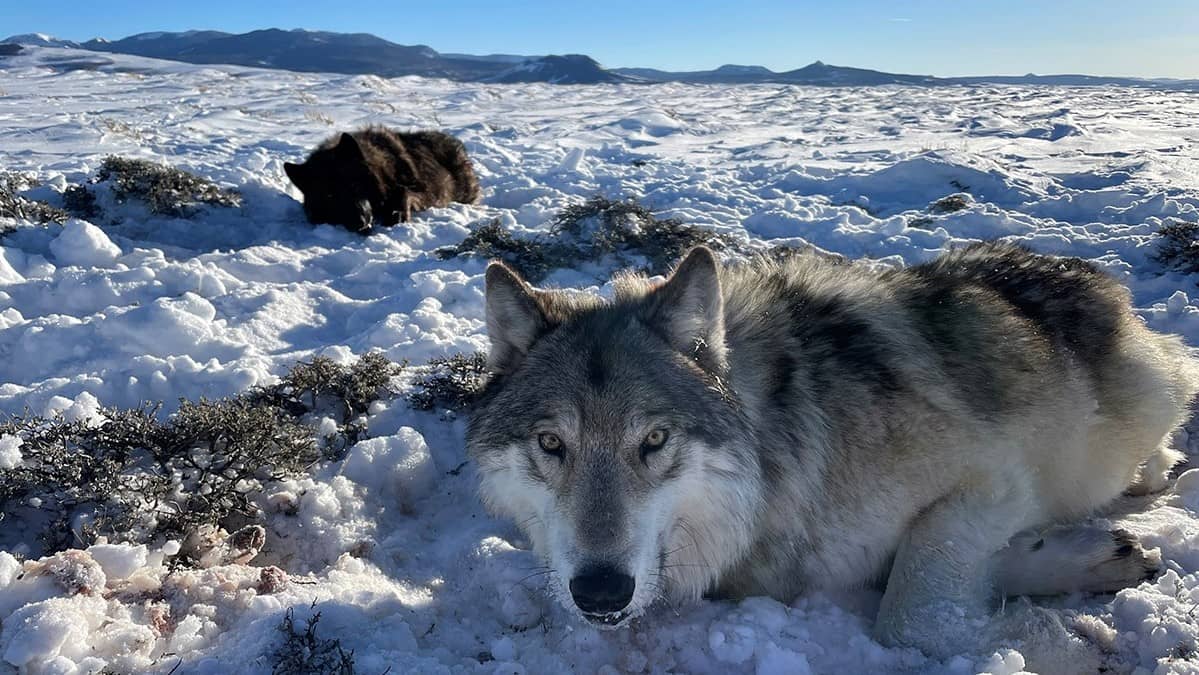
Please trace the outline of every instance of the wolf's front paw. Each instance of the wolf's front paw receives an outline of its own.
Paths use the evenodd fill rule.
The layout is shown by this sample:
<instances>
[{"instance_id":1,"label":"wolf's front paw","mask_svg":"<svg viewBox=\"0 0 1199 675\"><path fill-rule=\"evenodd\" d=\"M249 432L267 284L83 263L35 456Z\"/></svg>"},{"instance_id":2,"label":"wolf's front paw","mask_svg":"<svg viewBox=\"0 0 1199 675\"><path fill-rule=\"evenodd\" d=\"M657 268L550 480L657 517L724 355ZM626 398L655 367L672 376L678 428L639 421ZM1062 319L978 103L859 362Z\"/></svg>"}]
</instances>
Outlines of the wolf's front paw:
<instances>
[{"instance_id":1,"label":"wolf's front paw","mask_svg":"<svg viewBox=\"0 0 1199 675\"><path fill-rule=\"evenodd\" d=\"M1136 536L1124 530L1115 530L1109 533L1112 539L1110 556L1089 568L1089 576L1091 580L1084 589L1096 592L1110 592L1137 585L1141 582L1155 578L1160 573L1162 564L1160 552L1156 549L1144 550Z\"/></svg>"}]
</instances>

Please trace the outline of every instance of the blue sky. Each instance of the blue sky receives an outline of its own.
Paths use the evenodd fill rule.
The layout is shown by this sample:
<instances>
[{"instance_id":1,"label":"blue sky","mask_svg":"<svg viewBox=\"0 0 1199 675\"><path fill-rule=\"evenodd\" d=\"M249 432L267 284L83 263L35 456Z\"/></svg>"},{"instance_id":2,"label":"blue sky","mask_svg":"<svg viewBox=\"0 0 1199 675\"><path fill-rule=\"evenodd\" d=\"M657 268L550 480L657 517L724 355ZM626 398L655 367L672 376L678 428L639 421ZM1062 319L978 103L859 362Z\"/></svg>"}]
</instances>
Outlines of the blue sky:
<instances>
[{"instance_id":1,"label":"blue sky","mask_svg":"<svg viewBox=\"0 0 1199 675\"><path fill-rule=\"evenodd\" d=\"M725 63L759 64L783 71L818 59L835 64L931 75L1004 74L1082 72L1092 74L1199 78L1199 0L1093 0L921 1L848 0L843 2L670 0L662 2L619 0L579 3L550 0L507 2L472 0L373 3L356 0L208 0L182 3L121 0L50 2L0 0L0 36L37 31L77 40L100 36L114 38L145 31L203 28L238 32L269 27L369 32L403 44L426 44L442 52L545 54L570 52L587 53L607 66L644 66L668 69L706 69Z\"/></svg>"}]
</instances>

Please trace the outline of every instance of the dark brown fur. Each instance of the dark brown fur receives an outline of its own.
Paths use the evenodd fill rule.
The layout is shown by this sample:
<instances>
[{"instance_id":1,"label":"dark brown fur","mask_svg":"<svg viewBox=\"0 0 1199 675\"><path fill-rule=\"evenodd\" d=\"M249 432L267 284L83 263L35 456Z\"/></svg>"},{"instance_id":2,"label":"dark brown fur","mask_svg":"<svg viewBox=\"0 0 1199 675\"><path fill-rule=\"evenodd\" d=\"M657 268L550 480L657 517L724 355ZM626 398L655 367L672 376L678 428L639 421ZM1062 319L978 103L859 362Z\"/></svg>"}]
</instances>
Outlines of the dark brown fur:
<instances>
[{"instance_id":1,"label":"dark brown fur","mask_svg":"<svg viewBox=\"0 0 1199 675\"><path fill-rule=\"evenodd\" d=\"M399 132L380 127L370 127L332 137L321 144L303 164L286 163L284 167L289 178L304 195L304 210L309 222L338 224L359 232L368 232L376 221L388 226L409 221L413 213L427 208L448 206L451 202L476 203L480 195L479 185L463 144L452 136L436 131Z\"/></svg>"}]
</instances>

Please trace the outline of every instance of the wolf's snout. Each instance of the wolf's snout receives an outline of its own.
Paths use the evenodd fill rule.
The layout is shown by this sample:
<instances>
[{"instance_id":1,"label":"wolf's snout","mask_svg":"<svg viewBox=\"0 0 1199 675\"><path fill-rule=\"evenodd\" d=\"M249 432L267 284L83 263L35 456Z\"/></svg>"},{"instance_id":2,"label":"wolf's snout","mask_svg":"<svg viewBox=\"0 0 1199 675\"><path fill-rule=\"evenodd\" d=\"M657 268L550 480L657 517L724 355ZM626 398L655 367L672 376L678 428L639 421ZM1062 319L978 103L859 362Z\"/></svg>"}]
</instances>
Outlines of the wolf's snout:
<instances>
[{"instance_id":1,"label":"wolf's snout","mask_svg":"<svg viewBox=\"0 0 1199 675\"><path fill-rule=\"evenodd\" d=\"M635 588L634 578L612 567L606 566L596 566L586 568L568 583L571 594L578 608L588 614L610 614L618 612L627 607L633 596Z\"/></svg>"}]
</instances>

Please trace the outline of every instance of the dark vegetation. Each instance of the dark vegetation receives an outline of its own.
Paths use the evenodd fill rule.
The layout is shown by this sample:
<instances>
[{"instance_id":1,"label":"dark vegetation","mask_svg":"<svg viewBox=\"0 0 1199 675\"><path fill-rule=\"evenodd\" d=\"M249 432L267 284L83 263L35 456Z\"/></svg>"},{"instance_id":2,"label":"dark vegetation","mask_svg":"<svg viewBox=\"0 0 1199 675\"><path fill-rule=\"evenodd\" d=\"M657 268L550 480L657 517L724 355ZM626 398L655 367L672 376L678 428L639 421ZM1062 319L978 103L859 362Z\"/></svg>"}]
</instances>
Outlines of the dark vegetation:
<instances>
[{"instance_id":1,"label":"dark vegetation","mask_svg":"<svg viewBox=\"0 0 1199 675\"><path fill-rule=\"evenodd\" d=\"M259 518L252 499L268 482L303 472L320 459L337 457L366 431L360 417L374 400L389 393L389 380L403 368L378 354L368 354L347 367L322 358L298 364L280 383L228 399L182 401L178 411L165 421L158 420L158 406L103 410L101 421L67 421L60 416L50 419L28 414L0 423L0 435L20 438L21 464L0 473L0 522L19 523L36 531L45 554L90 544L103 535L111 541L141 543L163 538L183 538L207 525L234 529ZM337 433L319 443L304 419L312 413L339 415L342 421Z\"/></svg>"},{"instance_id":2,"label":"dark vegetation","mask_svg":"<svg viewBox=\"0 0 1199 675\"><path fill-rule=\"evenodd\" d=\"M198 214L204 206L235 207L241 206L242 198L237 191L221 187L210 180L179 169L145 160L108 156L103 162L93 178L85 184L69 186L63 193L61 207L39 200L30 199L20 193L38 186L36 181L20 173L0 171L0 217L32 221L39 224L63 223L71 216L94 221L104 215L97 196L99 190L108 190L117 204L140 203L152 214L181 218L190 218Z\"/></svg>"},{"instance_id":3,"label":"dark vegetation","mask_svg":"<svg viewBox=\"0 0 1199 675\"><path fill-rule=\"evenodd\" d=\"M1190 274L1199 273L1199 222L1190 222L1179 220L1172 220L1158 230L1158 252L1154 257L1163 266L1174 271Z\"/></svg>"},{"instance_id":4,"label":"dark vegetation","mask_svg":"<svg viewBox=\"0 0 1199 675\"><path fill-rule=\"evenodd\" d=\"M110 156L105 158L92 183L108 185L117 203L133 201L142 202L153 214L183 218L192 217L198 212L201 205L236 207L241 205L241 195L233 190L222 188L210 180L176 168L145 160Z\"/></svg>"},{"instance_id":5,"label":"dark vegetation","mask_svg":"<svg viewBox=\"0 0 1199 675\"><path fill-rule=\"evenodd\" d=\"M503 260L534 284L554 270L613 259L620 265L632 267L651 274L664 274L693 246L704 245L717 250L736 249L737 241L727 235L706 228L688 225L674 218L660 219L648 208L632 199L615 201L602 196L595 196L582 203L566 207L557 215L549 234L517 238L497 221L477 227L458 245L437 249L436 254L442 260L464 255Z\"/></svg>"},{"instance_id":6,"label":"dark vegetation","mask_svg":"<svg viewBox=\"0 0 1199 675\"><path fill-rule=\"evenodd\" d=\"M286 612L279 628L284 640L275 651L272 675L351 675L355 672L353 653L345 651L337 639L323 639L317 636L316 629L321 617L320 612L316 612L306 621L303 630L297 629L293 611L290 607Z\"/></svg>"},{"instance_id":7,"label":"dark vegetation","mask_svg":"<svg viewBox=\"0 0 1199 675\"><path fill-rule=\"evenodd\" d=\"M408 402L416 410L444 410L459 411L470 407L484 382L486 373L486 355L480 351L472 354L456 354L447 358L435 358L429 362L426 372L414 382L415 388L408 396Z\"/></svg>"},{"instance_id":8,"label":"dark vegetation","mask_svg":"<svg viewBox=\"0 0 1199 675\"><path fill-rule=\"evenodd\" d=\"M362 438L366 431L362 416L366 414L372 402L379 399L381 392L388 392L391 379L402 372L406 364L392 362L378 352L369 352L348 366L320 356L298 364L274 386L252 390L244 397L256 404L280 409L297 418L319 410L338 419L338 431L333 437L324 439L326 454L333 458L339 458L342 452Z\"/></svg>"},{"instance_id":9,"label":"dark vegetation","mask_svg":"<svg viewBox=\"0 0 1199 675\"><path fill-rule=\"evenodd\" d=\"M962 193L955 193L939 199L930 204L928 209L931 213L938 214L944 214L953 213L968 208L972 201L968 194Z\"/></svg>"},{"instance_id":10,"label":"dark vegetation","mask_svg":"<svg viewBox=\"0 0 1199 675\"><path fill-rule=\"evenodd\" d=\"M96 201L95 193L83 185L71 185L63 192L63 204L66 211L79 218L88 219L96 218L101 213Z\"/></svg>"},{"instance_id":11,"label":"dark vegetation","mask_svg":"<svg viewBox=\"0 0 1199 675\"><path fill-rule=\"evenodd\" d=\"M38 186L37 182L22 174L10 172L0 173L0 217L27 220L42 223L54 222L59 223L65 222L69 216L67 212L46 202L27 198L19 193Z\"/></svg>"}]
</instances>

